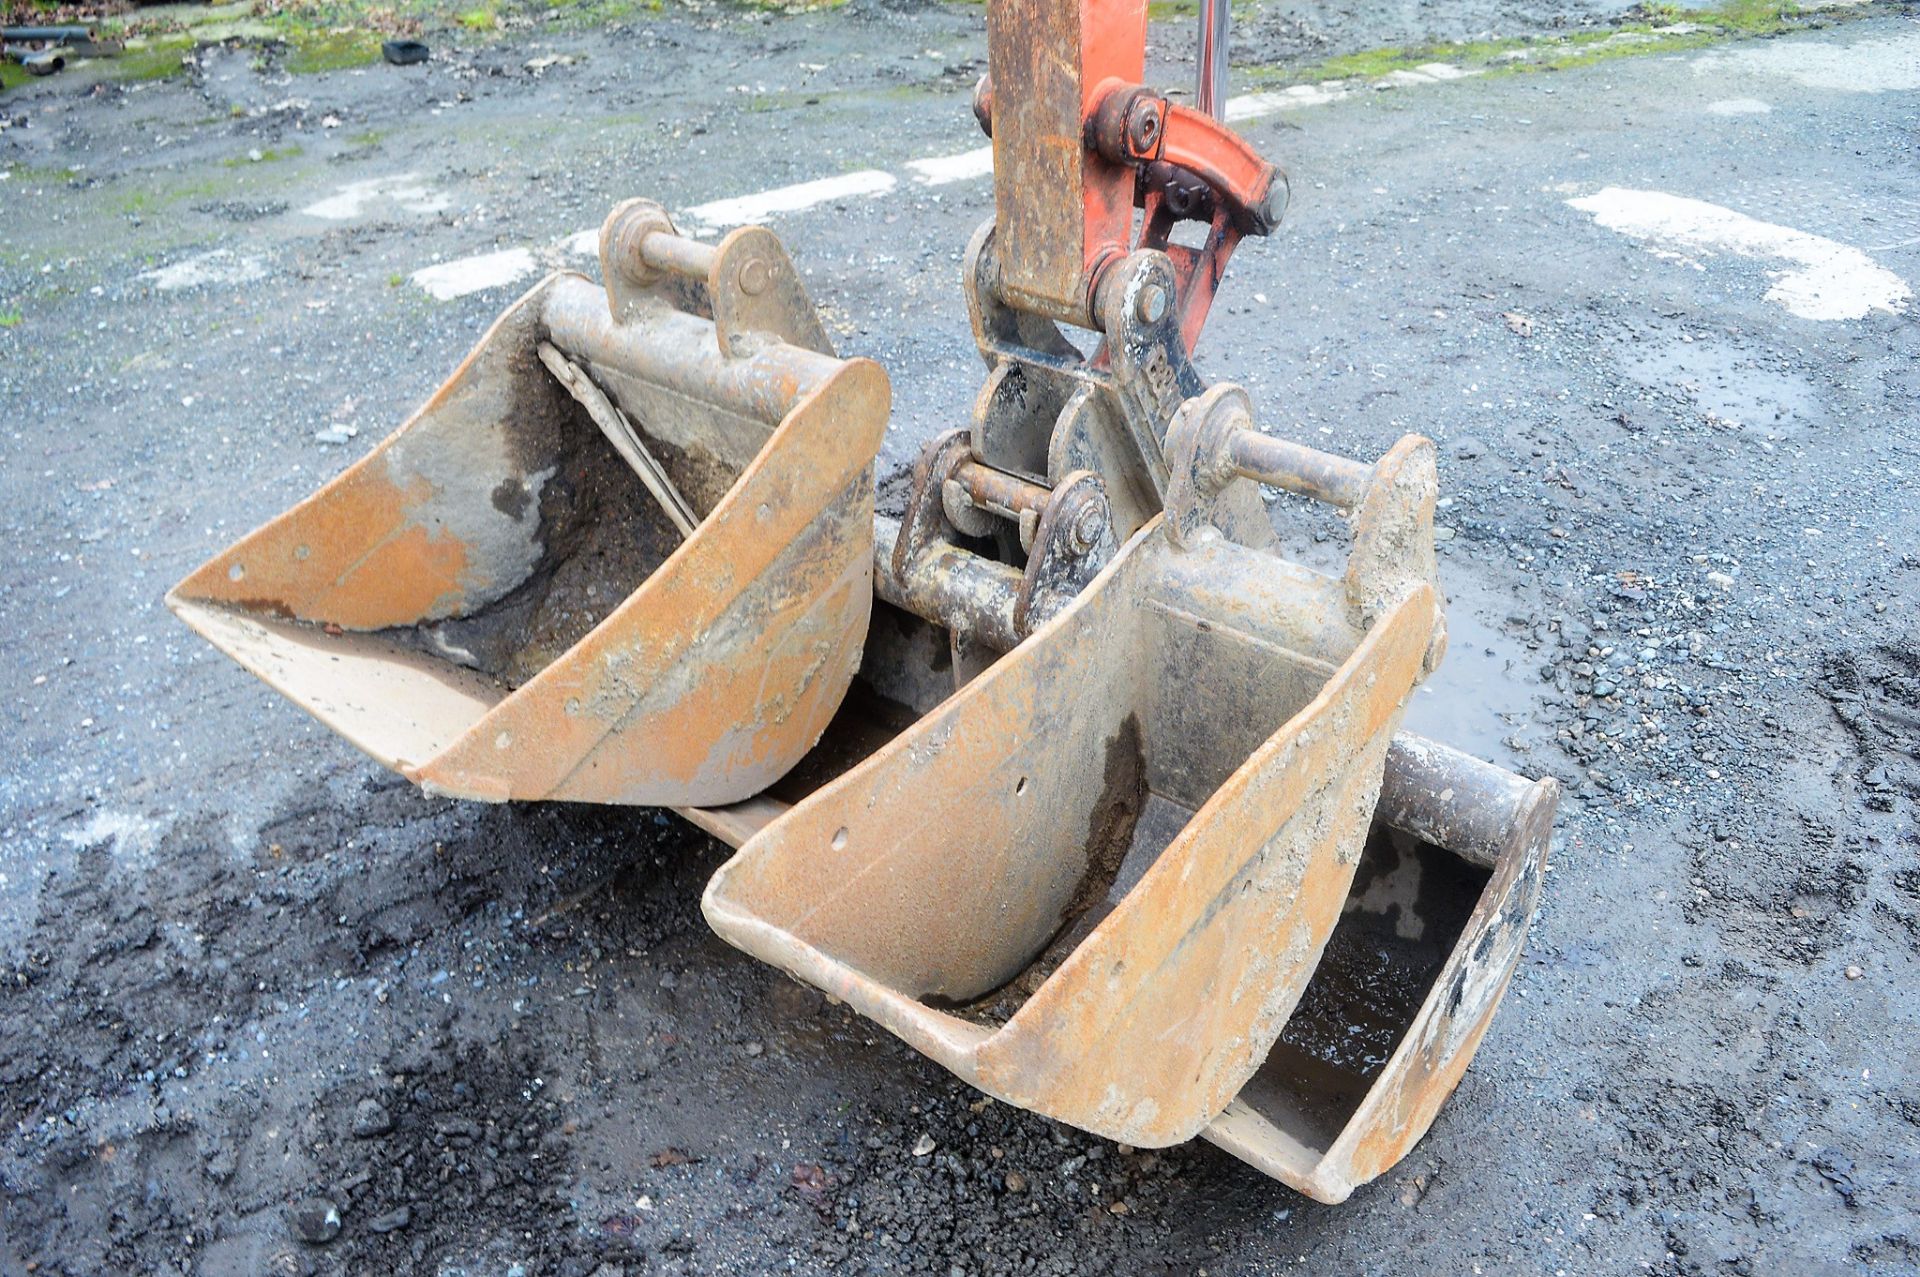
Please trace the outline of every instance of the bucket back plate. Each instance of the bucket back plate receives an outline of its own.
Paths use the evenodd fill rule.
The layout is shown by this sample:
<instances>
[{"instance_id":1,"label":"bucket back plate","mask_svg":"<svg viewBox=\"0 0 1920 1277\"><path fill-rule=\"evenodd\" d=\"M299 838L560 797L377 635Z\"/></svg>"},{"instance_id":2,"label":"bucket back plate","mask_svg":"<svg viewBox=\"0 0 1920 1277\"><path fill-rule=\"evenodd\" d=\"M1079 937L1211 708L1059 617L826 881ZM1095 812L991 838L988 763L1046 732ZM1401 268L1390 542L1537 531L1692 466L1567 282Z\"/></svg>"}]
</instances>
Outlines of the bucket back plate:
<instances>
[{"instance_id":1,"label":"bucket back plate","mask_svg":"<svg viewBox=\"0 0 1920 1277\"><path fill-rule=\"evenodd\" d=\"M850 1003L979 1087L1009 1101L1128 1143L1158 1147L1194 1136L1221 1111L1262 1060L1310 975L1344 902L1378 793L1385 751L1420 666L1434 616L1432 591L1418 585L1345 654L1286 648L1236 625L1240 583L1290 572L1300 606L1339 608L1339 583L1221 539L1176 549L1156 522L1137 536L1081 597L1019 647L889 745L752 838L708 885L705 912L720 935Z\"/></svg>"}]
</instances>

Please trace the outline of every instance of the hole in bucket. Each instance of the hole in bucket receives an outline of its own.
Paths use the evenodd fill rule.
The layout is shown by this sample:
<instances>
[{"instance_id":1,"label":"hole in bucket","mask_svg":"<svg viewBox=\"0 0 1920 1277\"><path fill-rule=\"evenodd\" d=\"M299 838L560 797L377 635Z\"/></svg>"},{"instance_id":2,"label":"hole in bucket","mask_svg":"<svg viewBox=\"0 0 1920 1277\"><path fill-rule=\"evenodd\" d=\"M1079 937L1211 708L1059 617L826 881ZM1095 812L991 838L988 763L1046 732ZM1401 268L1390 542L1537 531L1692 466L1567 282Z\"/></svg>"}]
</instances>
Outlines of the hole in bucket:
<instances>
[{"instance_id":1,"label":"hole in bucket","mask_svg":"<svg viewBox=\"0 0 1920 1277\"><path fill-rule=\"evenodd\" d=\"M848 840L850 831L844 826L837 829L830 839L830 846L835 851L845 850Z\"/></svg>"},{"instance_id":2,"label":"hole in bucket","mask_svg":"<svg viewBox=\"0 0 1920 1277\"><path fill-rule=\"evenodd\" d=\"M1016 795L1024 795L1028 789L1029 781L1029 777L1023 776L1017 781L1014 791Z\"/></svg>"},{"instance_id":3,"label":"hole in bucket","mask_svg":"<svg viewBox=\"0 0 1920 1277\"><path fill-rule=\"evenodd\" d=\"M245 578L245 571L244 567L241 563L235 562L230 567L227 573L229 580L237 582Z\"/></svg>"}]
</instances>

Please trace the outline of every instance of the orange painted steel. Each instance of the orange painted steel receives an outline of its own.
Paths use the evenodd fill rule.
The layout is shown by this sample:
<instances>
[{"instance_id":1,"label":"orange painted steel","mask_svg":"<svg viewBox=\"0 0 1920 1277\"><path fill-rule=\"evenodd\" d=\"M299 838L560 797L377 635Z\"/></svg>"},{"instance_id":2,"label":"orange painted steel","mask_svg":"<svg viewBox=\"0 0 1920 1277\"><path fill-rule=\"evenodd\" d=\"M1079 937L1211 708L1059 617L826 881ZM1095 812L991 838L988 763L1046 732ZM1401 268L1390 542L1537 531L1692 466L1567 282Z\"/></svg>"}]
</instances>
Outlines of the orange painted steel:
<instances>
[{"instance_id":1,"label":"orange painted steel","mask_svg":"<svg viewBox=\"0 0 1920 1277\"><path fill-rule=\"evenodd\" d=\"M202 566L168 596L187 624L383 763L436 792L482 800L541 799L647 804L724 804L762 791L815 745L857 669L871 601L873 462L888 414L888 381L878 365L789 344L785 336L825 344L784 252L765 230L740 231L702 259L712 264L701 301L721 322L682 309L676 283L633 254L635 219L665 220L653 205L616 209L603 235L608 290L570 273L549 277L511 307L442 389L395 434L319 492ZM573 357L638 423L702 518L684 544L632 474L535 354L546 339ZM772 296L790 304L749 331L725 323ZM737 297L741 276L759 291Z\"/></svg>"},{"instance_id":2,"label":"orange painted steel","mask_svg":"<svg viewBox=\"0 0 1920 1277\"><path fill-rule=\"evenodd\" d=\"M738 850L707 884L704 915L732 943L829 992L989 1094L1135 1146L1202 1137L1316 1199L1335 1203L1394 1164L1427 1131L1473 1055L1513 972L1541 889L1558 790L1397 731L1409 694L1447 649L1432 526L1438 481L1431 442L1409 435L1370 465L1262 434L1238 386L1205 386L1189 357L1234 246L1271 230L1285 204L1284 176L1217 120L1144 88L1145 0L990 0L990 63L975 109L994 139L997 215L967 251L969 314L990 371L971 428L929 441L900 520L876 516L873 465L890 409L887 376L871 361L838 359L785 251L768 230L744 227L712 245L681 237L658 204L629 200L601 228L602 285L557 273L510 306L442 389L370 456L182 581L168 605L217 646L380 761L435 792L486 800L549 799L670 806ZM1344 572L1329 576L1281 558L1257 484L1339 506L1353 534ZM1054 323L1097 330L1099 349L1084 358ZM1174 226L1208 223L1202 247L1174 244Z\"/></svg>"},{"instance_id":3,"label":"orange painted steel","mask_svg":"<svg viewBox=\"0 0 1920 1277\"><path fill-rule=\"evenodd\" d=\"M1159 1147L1200 1134L1255 1072L1292 1011L1341 912L1371 822L1389 746L1435 630L1436 594L1425 582L1408 579L1363 634L1324 625L1290 646L1248 632L1245 601L1284 577L1301 611L1338 617L1348 605L1348 584L1216 536L1177 538L1172 514L1140 531L1090 586L1014 650L867 760L755 834L709 884L703 908L721 936L845 1001L988 1093L1126 1143Z\"/></svg>"}]
</instances>

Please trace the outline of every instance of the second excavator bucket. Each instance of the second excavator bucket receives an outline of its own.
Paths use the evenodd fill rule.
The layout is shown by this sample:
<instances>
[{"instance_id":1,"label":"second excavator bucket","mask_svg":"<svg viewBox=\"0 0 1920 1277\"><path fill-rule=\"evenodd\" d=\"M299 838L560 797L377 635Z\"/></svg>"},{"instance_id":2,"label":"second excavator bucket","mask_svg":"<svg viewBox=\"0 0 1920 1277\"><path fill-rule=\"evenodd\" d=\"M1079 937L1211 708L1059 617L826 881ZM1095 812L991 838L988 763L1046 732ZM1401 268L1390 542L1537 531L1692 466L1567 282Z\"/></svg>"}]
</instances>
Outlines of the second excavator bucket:
<instances>
[{"instance_id":1,"label":"second excavator bucket","mask_svg":"<svg viewBox=\"0 0 1920 1277\"><path fill-rule=\"evenodd\" d=\"M1297 1008L1258 1071L1204 1134L1209 1141L1321 1202L1337 1202L1393 1165L1424 1135L1471 1060L1515 969L1542 886L1559 786L1552 780L1529 781L1434 742L1403 734L1391 746L1377 815L1340 921Z\"/></svg>"},{"instance_id":2,"label":"second excavator bucket","mask_svg":"<svg viewBox=\"0 0 1920 1277\"><path fill-rule=\"evenodd\" d=\"M1136 535L1090 585L1024 642L871 757L756 833L708 885L704 911L721 936L847 1002L984 1091L1130 1145L1163 1146L1201 1134L1257 1073L1308 984L1348 897L1372 822L1388 751L1407 697L1444 639L1431 572L1402 572L1372 552L1398 545L1401 563L1431 563L1432 445L1409 439L1344 493L1362 508L1347 578L1330 577L1227 539L1209 517L1233 482L1233 448L1245 433L1245 396L1224 386L1192 403L1175 431L1180 466L1167 514Z\"/></svg>"},{"instance_id":3,"label":"second excavator bucket","mask_svg":"<svg viewBox=\"0 0 1920 1277\"><path fill-rule=\"evenodd\" d=\"M545 799L664 805L730 803L766 789L815 744L836 711L858 664L870 612L874 461L889 412L889 383L876 363L836 358L786 253L768 231L744 228L714 246L679 237L657 204L633 200L614 210L601 231L604 289L577 274L553 274L506 311L443 388L395 434L320 491L212 559L171 592L168 605L216 646L386 765L438 792L483 800Z\"/></svg>"}]
</instances>

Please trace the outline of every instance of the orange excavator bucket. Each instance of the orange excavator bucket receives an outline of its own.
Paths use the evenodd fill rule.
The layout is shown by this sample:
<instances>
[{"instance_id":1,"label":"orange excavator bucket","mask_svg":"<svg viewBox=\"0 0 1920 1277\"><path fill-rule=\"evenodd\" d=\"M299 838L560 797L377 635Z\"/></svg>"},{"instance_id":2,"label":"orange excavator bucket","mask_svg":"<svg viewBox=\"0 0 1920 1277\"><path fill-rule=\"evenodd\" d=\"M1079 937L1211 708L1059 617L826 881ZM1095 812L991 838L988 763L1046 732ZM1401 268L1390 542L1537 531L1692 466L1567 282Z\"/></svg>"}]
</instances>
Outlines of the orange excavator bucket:
<instances>
[{"instance_id":1,"label":"orange excavator bucket","mask_svg":"<svg viewBox=\"0 0 1920 1277\"><path fill-rule=\"evenodd\" d=\"M969 320L987 372L968 421L926 443L897 513L876 514L873 466L889 411L887 378L870 361L837 359L782 247L760 228L708 245L679 236L657 204L624 203L601 230L603 286L556 274L513 305L435 398L371 456L183 581L168 601L192 627L372 755L431 789L464 797L666 804L738 849L707 885L702 910L719 935L853 1007L973 1085L1013 1103L1139 1147L1203 1138L1318 1200L1336 1202L1395 1163L1430 1127L1488 1028L1539 898L1558 791L1398 730L1409 695L1444 659L1447 629L1434 548L1435 451L1410 435L1369 465L1261 432L1243 390L1203 380L1192 353L1236 245L1272 233L1286 209L1286 178L1224 124L1225 0L1203 3L1202 90L1191 107L1143 84L1146 8L1137 0L988 0L989 62L974 111L994 142L995 214L964 255ZM1352 534L1343 570L1329 575L1279 553L1270 489L1337 508Z\"/></svg>"},{"instance_id":2,"label":"orange excavator bucket","mask_svg":"<svg viewBox=\"0 0 1920 1277\"><path fill-rule=\"evenodd\" d=\"M986 1092L1129 1144L1159 1147L1199 1135L1256 1073L1310 980L1349 895L1404 704L1444 632L1431 580L1364 557L1376 543L1406 547L1402 563L1432 562L1433 447L1410 438L1353 490L1365 513L1349 575L1332 578L1227 538L1211 521L1220 471L1245 425L1245 395L1224 385L1188 405L1170 437L1180 474L1168 512L1134 537L1099 576L1029 638L880 751L752 837L708 885L704 910L720 935L848 1003Z\"/></svg>"},{"instance_id":3,"label":"orange excavator bucket","mask_svg":"<svg viewBox=\"0 0 1920 1277\"><path fill-rule=\"evenodd\" d=\"M615 210L601 232L605 289L576 274L551 275L508 309L434 398L371 454L294 508L216 556L169 594L169 606L220 649L383 763L436 792L481 800L544 799L647 804L725 803L760 792L812 748L834 714L858 664L871 601L873 463L890 409L887 376L872 361L835 358L784 250L764 229L741 229L715 247L678 237L657 205L635 200Z\"/></svg>"}]
</instances>

